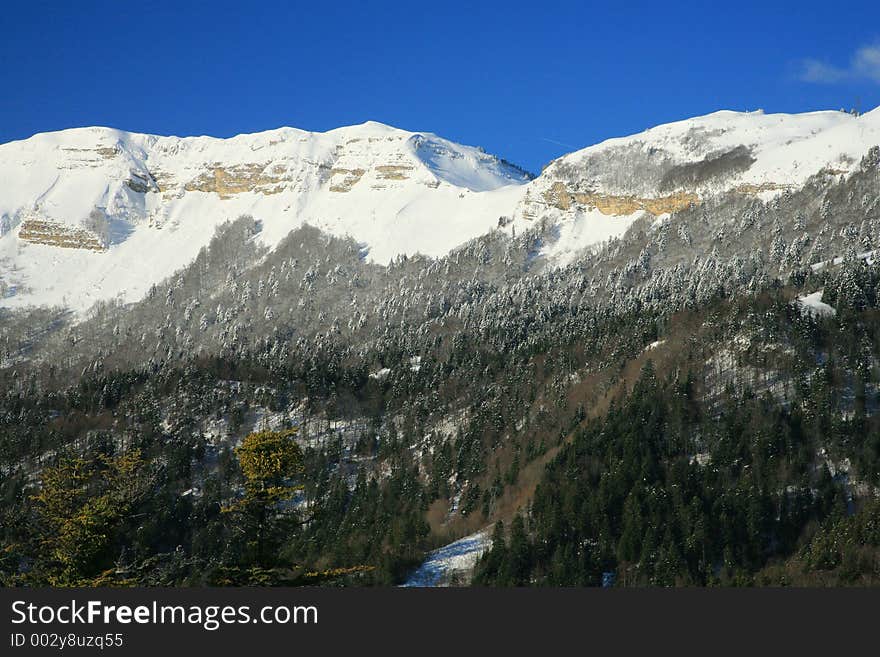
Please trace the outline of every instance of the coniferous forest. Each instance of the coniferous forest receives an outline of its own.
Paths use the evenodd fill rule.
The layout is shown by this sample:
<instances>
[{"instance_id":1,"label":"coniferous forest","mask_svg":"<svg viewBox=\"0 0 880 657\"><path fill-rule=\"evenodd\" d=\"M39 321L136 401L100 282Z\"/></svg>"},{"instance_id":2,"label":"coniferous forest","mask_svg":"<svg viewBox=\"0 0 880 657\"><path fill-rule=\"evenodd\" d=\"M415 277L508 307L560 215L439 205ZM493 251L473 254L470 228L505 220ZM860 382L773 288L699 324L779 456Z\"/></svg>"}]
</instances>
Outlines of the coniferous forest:
<instances>
[{"instance_id":1,"label":"coniferous forest","mask_svg":"<svg viewBox=\"0 0 880 657\"><path fill-rule=\"evenodd\" d=\"M541 222L517 237L498 229L439 258L399 257L387 266L368 263L356 243L304 226L269 252L252 239L261 223L247 215L224 225L194 261L134 304L100 303L82 322L63 309L2 310L0 317L0 583L7 586L180 585L386 585L402 583L432 549L483 529L493 540L475 567L473 584L495 586L877 585L880 577L880 266L873 254L880 244L880 156L874 148L849 178L823 174L769 202L736 193L675 213L664 223L638 219L627 232L561 267L547 267L538 253L555 233Z\"/></svg>"}]
</instances>

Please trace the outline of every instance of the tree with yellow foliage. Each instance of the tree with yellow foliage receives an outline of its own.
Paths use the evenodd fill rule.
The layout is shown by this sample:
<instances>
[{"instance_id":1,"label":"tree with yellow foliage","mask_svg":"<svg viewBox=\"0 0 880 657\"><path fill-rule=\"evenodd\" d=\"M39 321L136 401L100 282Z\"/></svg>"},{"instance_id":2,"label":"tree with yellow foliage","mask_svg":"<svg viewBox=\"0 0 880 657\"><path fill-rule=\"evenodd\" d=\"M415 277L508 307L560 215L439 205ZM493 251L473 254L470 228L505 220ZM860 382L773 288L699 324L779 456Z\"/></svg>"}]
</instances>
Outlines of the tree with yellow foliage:
<instances>
[{"instance_id":1,"label":"tree with yellow foliage","mask_svg":"<svg viewBox=\"0 0 880 657\"><path fill-rule=\"evenodd\" d=\"M266 561L268 544L278 537L293 516L283 505L291 500L302 487L295 480L305 470L302 452L294 439L296 428L280 431L264 430L249 434L235 450L244 478L244 495L227 507L225 511L240 514L244 521L242 529L250 539L247 545L253 550L256 563L261 564Z\"/></svg>"}]
</instances>

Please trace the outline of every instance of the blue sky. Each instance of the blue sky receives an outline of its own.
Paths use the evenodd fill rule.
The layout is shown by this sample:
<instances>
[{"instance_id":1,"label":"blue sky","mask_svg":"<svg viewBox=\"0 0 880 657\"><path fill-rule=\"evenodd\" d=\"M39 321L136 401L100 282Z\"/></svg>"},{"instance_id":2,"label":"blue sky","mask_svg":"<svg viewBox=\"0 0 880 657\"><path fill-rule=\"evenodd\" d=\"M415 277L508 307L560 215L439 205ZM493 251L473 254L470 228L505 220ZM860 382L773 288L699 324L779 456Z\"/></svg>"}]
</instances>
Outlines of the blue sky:
<instances>
[{"instance_id":1,"label":"blue sky","mask_svg":"<svg viewBox=\"0 0 880 657\"><path fill-rule=\"evenodd\" d=\"M859 101L863 110L880 105L880 3L870 2L635 2L473 2L223 2L25 2L4 0L0 9L0 143L72 126L101 125L160 134L229 136L287 125L320 131L371 119L476 145L534 170L564 152L661 123L722 109L784 111L849 108Z\"/></svg>"}]
</instances>

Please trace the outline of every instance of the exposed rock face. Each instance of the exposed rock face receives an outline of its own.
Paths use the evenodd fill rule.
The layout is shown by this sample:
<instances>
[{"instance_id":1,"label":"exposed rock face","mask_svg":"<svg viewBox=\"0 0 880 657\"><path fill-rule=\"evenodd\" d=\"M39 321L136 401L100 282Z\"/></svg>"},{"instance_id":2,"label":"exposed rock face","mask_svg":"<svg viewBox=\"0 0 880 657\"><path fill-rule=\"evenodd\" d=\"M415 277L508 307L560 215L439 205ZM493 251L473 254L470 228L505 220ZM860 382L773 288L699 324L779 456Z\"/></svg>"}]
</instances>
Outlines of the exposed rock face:
<instances>
[{"instance_id":1,"label":"exposed rock face","mask_svg":"<svg viewBox=\"0 0 880 657\"><path fill-rule=\"evenodd\" d=\"M224 166L220 163L214 163L209 169L184 185L184 190L217 193L221 199L228 199L237 194L248 192L254 192L267 195L276 194L284 190L290 179L284 176L284 168L272 167L270 163L247 163L236 165Z\"/></svg>"},{"instance_id":2,"label":"exposed rock face","mask_svg":"<svg viewBox=\"0 0 880 657\"><path fill-rule=\"evenodd\" d=\"M377 174L377 178L381 180L405 180L409 178L408 172L414 168L408 165L380 165L376 167Z\"/></svg>"},{"instance_id":3,"label":"exposed rock face","mask_svg":"<svg viewBox=\"0 0 880 657\"><path fill-rule=\"evenodd\" d=\"M38 219L28 219L22 222L19 232L19 239L29 243L46 245L63 248L78 249L84 249L92 251L105 251L106 247L98 236L85 229L61 223Z\"/></svg>"},{"instance_id":4,"label":"exposed rock face","mask_svg":"<svg viewBox=\"0 0 880 657\"><path fill-rule=\"evenodd\" d=\"M688 192L680 192L655 198L640 198L633 196L617 196L606 194L602 194L568 191L564 183L557 180L544 194L544 198L547 204L564 211L570 210L574 206L581 206L588 209L596 209L603 214L615 216L629 215L640 210L646 211L656 216L660 214L678 212L699 203L700 199L696 194Z\"/></svg>"},{"instance_id":5,"label":"exposed rock face","mask_svg":"<svg viewBox=\"0 0 880 657\"><path fill-rule=\"evenodd\" d=\"M794 187L791 185L781 184L773 182L758 183L760 184L750 183L744 183L739 185L734 188L734 191L742 194L754 196L766 192L782 191Z\"/></svg>"},{"instance_id":6,"label":"exposed rock face","mask_svg":"<svg viewBox=\"0 0 880 657\"><path fill-rule=\"evenodd\" d=\"M145 193L149 191L158 191L158 189L150 176L139 174L132 171L129 179L125 181L125 184L128 188L137 193Z\"/></svg>"},{"instance_id":7,"label":"exposed rock face","mask_svg":"<svg viewBox=\"0 0 880 657\"><path fill-rule=\"evenodd\" d=\"M330 192L347 192L351 190L354 185L358 182L365 173L365 169L355 169L333 168L331 171L331 184L329 188Z\"/></svg>"}]
</instances>

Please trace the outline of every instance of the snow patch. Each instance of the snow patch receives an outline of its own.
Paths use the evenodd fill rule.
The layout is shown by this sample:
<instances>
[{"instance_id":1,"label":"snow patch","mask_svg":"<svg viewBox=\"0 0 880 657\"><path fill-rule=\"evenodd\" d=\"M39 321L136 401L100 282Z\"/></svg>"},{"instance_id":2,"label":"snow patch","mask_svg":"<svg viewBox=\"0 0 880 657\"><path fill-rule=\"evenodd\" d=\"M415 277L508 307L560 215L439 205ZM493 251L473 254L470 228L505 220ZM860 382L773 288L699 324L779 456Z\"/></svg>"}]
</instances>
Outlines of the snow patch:
<instances>
[{"instance_id":1,"label":"snow patch","mask_svg":"<svg viewBox=\"0 0 880 657\"><path fill-rule=\"evenodd\" d=\"M819 291L797 298L797 302L802 313L822 317L832 316L836 315L836 310L831 306L822 301L823 289Z\"/></svg>"},{"instance_id":2,"label":"snow patch","mask_svg":"<svg viewBox=\"0 0 880 657\"><path fill-rule=\"evenodd\" d=\"M491 539L488 534L488 528L479 532L463 538L431 552L423 563L407 580L402 586L407 587L432 587L449 586L459 579L468 579L480 557L491 547Z\"/></svg>"}]
</instances>

